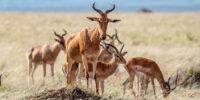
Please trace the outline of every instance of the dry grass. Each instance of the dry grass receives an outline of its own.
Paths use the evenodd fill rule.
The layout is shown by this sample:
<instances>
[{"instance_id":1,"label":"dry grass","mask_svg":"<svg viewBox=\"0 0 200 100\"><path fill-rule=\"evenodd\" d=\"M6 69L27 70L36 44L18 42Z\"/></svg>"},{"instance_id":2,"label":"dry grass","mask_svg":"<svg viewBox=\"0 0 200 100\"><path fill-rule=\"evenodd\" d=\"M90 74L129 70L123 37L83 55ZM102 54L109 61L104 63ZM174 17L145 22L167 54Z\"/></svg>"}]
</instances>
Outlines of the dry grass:
<instances>
[{"instance_id":1,"label":"dry grass","mask_svg":"<svg viewBox=\"0 0 200 100\"><path fill-rule=\"evenodd\" d=\"M65 54L61 52L58 57L55 66L55 81L50 76L50 67L47 71L48 79L46 85L42 84L42 66L36 69L35 77L37 81L35 85L28 86L27 80L28 70L25 53L30 47L34 45L54 42L54 36L51 30L55 30L60 33L64 27L69 33L66 37L67 40L71 33L75 33L81 30L86 26L90 26L94 27L95 22L91 22L86 19L87 16L95 16L98 14L78 13L0 13L0 54L0 71L6 72L6 74L3 78L3 84L0 88L0 99L23 99L24 97L33 95L47 88L57 88L65 86L65 78L61 70L61 66L66 62ZM108 29L109 34L114 34L114 28L118 29L120 39L124 41L126 45L125 49L129 53L126 58L128 59L132 57L141 56L155 60L160 67L166 79L179 68L182 69L200 65L200 38L200 13L160 13L146 14L124 13L112 13L108 16L111 18L120 18L122 21L116 24L109 24ZM117 80L113 75L106 81L104 97L112 98L122 98L122 83L128 76L122 65L120 68L120 75ZM196 89L178 89L167 98L170 100L177 99L184 100L197 100L200 96L200 92ZM147 98L149 99L153 99L151 87L150 85ZM133 98L132 94L127 92L125 99L129 99ZM159 97L160 87L157 85L156 89Z\"/></svg>"}]
</instances>

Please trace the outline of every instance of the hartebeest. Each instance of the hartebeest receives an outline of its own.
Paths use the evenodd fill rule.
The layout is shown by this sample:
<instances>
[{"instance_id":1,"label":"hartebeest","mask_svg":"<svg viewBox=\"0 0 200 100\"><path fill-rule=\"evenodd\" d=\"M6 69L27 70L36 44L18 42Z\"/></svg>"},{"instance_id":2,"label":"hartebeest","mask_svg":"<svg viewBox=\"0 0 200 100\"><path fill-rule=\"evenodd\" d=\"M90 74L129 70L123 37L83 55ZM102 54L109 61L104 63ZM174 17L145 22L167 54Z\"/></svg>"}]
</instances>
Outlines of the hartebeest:
<instances>
[{"instance_id":1,"label":"hartebeest","mask_svg":"<svg viewBox=\"0 0 200 100\"><path fill-rule=\"evenodd\" d=\"M90 30L86 28L86 29L74 35L67 41L66 48L67 63L68 65L67 76L70 77L71 69L73 63L75 62L79 63L84 66L86 78L87 78L87 88L89 84L88 81L89 76L88 69L88 59L91 59L93 66L93 77L94 77L96 69L97 59L98 61L97 57L100 51L100 41L106 39L106 36L107 26L109 22L117 22L121 20L112 20L107 17L107 14L115 9L115 5L113 5L112 9L103 12L100 10L95 8L95 4L94 2L92 8L101 15L98 18L94 17L87 17L89 20L98 22L97 26L94 29ZM67 79L67 83L69 84L70 80L69 82L68 78Z\"/></svg>"},{"instance_id":2,"label":"hartebeest","mask_svg":"<svg viewBox=\"0 0 200 100\"><path fill-rule=\"evenodd\" d=\"M134 78L137 73L142 73L146 75L151 78L152 82L154 80L152 79L157 79L157 80L159 83L163 92L163 97L167 97L170 93L171 92L177 87L177 83L178 73L175 80L175 87L173 88L171 88L169 83L171 78L172 77L169 77L167 82L165 82L163 75L159 67L155 61L145 58L141 57L134 57L136 58L131 58L127 63L125 66L126 71L129 73L129 79L128 79L130 86L131 89L133 89L133 84ZM155 87L153 82L153 84L154 94L155 96ZM135 93L133 90L133 94L135 95ZM147 84L149 83L144 83Z\"/></svg>"},{"instance_id":3,"label":"hartebeest","mask_svg":"<svg viewBox=\"0 0 200 100\"><path fill-rule=\"evenodd\" d=\"M64 36L68 33L64 30L65 33L61 35L60 35L55 32L54 33L56 37L57 37L59 38L54 40L57 41L52 45L47 44L43 45L40 45L32 47L26 54L27 54L28 63L29 67L29 77L31 77L33 82L34 82L34 73L38 65L43 64L43 76L45 80L46 74L46 64L50 64L51 68L51 75L54 76L54 64L58 55L61 50L65 51L65 41Z\"/></svg>"},{"instance_id":4,"label":"hartebeest","mask_svg":"<svg viewBox=\"0 0 200 100\"><path fill-rule=\"evenodd\" d=\"M102 95L104 92L104 80L106 79L114 73L118 67L118 64L125 64L126 62L126 61L123 56L128 52L122 52L123 47L123 45L120 51L118 51L118 49L114 46L110 44L107 44L105 45L110 47L114 49L114 53L113 51L112 53L111 52L107 50L107 52L108 52L112 54L109 55L112 55L112 59L108 62L100 61L97 62L97 66L95 78L96 88L96 92L99 93L99 86L100 82L101 84ZM74 64L73 68L72 66L72 72L70 73L71 75L69 80L72 82L74 82L76 80L76 76L75 74L78 69L78 65L77 64ZM88 65L89 77L92 78L93 78L92 75L93 70L92 63L89 62ZM81 77L83 77L84 79L85 76L82 71ZM67 67L66 65L63 66ZM104 48L106 49L108 47Z\"/></svg>"}]
</instances>

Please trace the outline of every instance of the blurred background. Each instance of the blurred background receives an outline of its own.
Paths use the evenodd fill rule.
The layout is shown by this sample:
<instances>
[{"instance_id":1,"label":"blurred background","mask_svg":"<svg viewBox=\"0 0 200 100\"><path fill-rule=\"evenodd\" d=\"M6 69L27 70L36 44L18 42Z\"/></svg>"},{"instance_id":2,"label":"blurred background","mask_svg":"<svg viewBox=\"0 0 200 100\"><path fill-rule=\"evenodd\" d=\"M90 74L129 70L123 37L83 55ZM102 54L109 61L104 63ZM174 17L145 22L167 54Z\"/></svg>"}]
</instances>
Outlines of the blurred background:
<instances>
[{"instance_id":1,"label":"blurred background","mask_svg":"<svg viewBox=\"0 0 200 100\"><path fill-rule=\"evenodd\" d=\"M200 25L200 0L0 0L0 74L4 73L2 77L2 84L0 87L0 100L23 100L28 97L34 96L47 89L59 89L66 86L66 78L62 71L62 67L66 62L66 57L65 52L60 52L55 63L55 77L52 79L50 72L50 66L47 65L47 79L46 84L43 84L43 68L40 64L36 70L34 75L36 83L28 85L28 65L26 56L26 52L33 46L47 44L55 44L53 30L54 30L59 34L63 33L62 29L66 29L68 33L65 37L66 41L69 39L72 34L79 32L87 26L94 28L98 23L90 21L85 17L96 17L100 15L92 9L92 3L96 2L96 8L104 11L111 8L111 4L116 4L116 9L107 16L111 19L120 19L120 23L110 23L108 26L107 33L111 35L115 33L114 29L117 29L119 38L121 40L126 44L124 50L128 51L126 58L127 60L133 57L143 57L151 59L158 63L166 81L169 76L179 71L179 84L185 83L184 87L178 87L175 91L171 93L167 100L199 100L200 96ZM123 99L122 94L123 88L122 84L129 75L121 64L119 67L119 72L117 76L111 75L105 82L105 94L101 97L110 98L113 100L132 100L134 97L131 91L129 90ZM163 100L161 90L159 83L155 81L158 100ZM147 100L154 100L152 85L149 85L149 89L147 91ZM95 91L95 84L92 84L91 92ZM82 80L83 84L82 88L86 88L86 82ZM116 47L121 46L116 41L115 43ZM199 80L192 83L191 80L195 80ZM134 83L134 90L136 90L136 86ZM134 13L136 12L143 12L141 13Z\"/></svg>"},{"instance_id":2,"label":"blurred background","mask_svg":"<svg viewBox=\"0 0 200 100\"><path fill-rule=\"evenodd\" d=\"M89 6L94 2L96 1L98 3L96 4L98 8L106 8L110 7L110 3L114 3L118 6L117 7L115 11L120 12L134 12L142 8L146 8L157 12L195 12L200 11L200 0L0 0L0 11L4 11L2 12L8 11L12 11L31 12L91 12L92 10Z\"/></svg>"}]
</instances>

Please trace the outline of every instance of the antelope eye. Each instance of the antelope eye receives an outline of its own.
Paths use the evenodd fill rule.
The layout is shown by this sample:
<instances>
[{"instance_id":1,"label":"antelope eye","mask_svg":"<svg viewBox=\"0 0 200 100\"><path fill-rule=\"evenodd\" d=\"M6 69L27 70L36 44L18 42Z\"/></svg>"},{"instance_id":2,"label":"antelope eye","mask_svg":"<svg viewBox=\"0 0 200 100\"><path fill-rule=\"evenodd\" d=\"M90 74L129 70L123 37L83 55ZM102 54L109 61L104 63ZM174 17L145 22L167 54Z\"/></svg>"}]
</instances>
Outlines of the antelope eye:
<instances>
[{"instance_id":1,"label":"antelope eye","mask_svg":"<svg viewBox=\"0 0 200 100\"><path fill-rule=\"evenodd\" d=\"M60 44L64 45L64 42L60 42Z\"/></svg>"},{"instance_id":2,"label":"antelope eye","mask_svg":"<svg viewBox=\"0 0 200 100\"><path fill-rule=\"evenodd\" d=\"M120 58L117 54L116 57Z\"/></svg>"}]
</instances>

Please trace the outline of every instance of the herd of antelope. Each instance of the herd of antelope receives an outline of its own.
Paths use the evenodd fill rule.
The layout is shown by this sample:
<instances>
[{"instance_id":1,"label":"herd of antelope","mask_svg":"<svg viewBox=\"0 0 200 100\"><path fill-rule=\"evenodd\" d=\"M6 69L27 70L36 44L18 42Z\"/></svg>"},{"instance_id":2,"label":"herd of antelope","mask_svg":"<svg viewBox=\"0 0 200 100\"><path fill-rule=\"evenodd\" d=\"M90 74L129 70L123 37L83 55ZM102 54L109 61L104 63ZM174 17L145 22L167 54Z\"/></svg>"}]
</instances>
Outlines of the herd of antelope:
<instances>
[{"instance_id":1,"label":"herd of antelope","mask_svg":"<svg viewBox=\"0 0 200 100\"><path fill-rule=\"evenodd\" d=\"M58 55L60 51L64 51L66 55L66 64L63 65L62 69L67 81L67 85L69 85L79 80L79 82L82 78L86 78L87 82L87 87L89 87L89 79L95 80L96 87L96 91L99 95L99 84L101 87L101 91L103 95L104 91L104 81L110 76L115 73L119 70L118 68L119 64L124 64L124 68L125 68L129 75L123 84L124 88L124 95L127 84L128 82L135 97L135 93L133 90L133 82L136 75L137 81L138 91L140 91L140 95L145 95L148 87L148 82L149 84L150 80L153 87L154 96L156 94L155 91L154 78L158 81L163 92L162 92L164 97L168 96L169 93L177 87L177 83L178 73L174 83L174 88L171 88L170 81L171 77L169 77L168 81L165 81L162 73L159 67L155 61L146 58L140 57L136 57L130 58L127 62L124 56L128 53L122 50L125 46L123 42L119 40L116 29L114 34L111 36L107 34L107 27L109 22L115 23L121 21L117 19L110 19L106 16L116 8L114 4L112 5L112 9L106 10L108 11L103 12L95 7L95 3L93 3L92 8L101 15L98 17L87 17L89 20L99 22L93 29L88 28L88 27L77 33L73 35L65 42L64 36L68 33L64 29L64 34L60 35L53 31L56 37L55 42L53 45L46 44L32 47L27 53L26 52L29 66L29 78L31 78L34 83L34 73L38 65L43 65L43 75L44 81L46 76L46 64L49 64L51 67L51 75L54 76L54 64ZM119 50L114 43L116 39L121 44L121 48Z\"/></svg>"}]
</instances>

